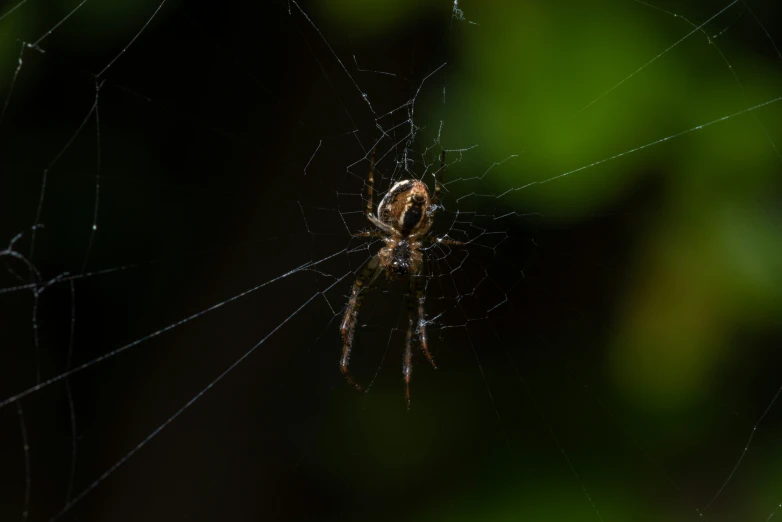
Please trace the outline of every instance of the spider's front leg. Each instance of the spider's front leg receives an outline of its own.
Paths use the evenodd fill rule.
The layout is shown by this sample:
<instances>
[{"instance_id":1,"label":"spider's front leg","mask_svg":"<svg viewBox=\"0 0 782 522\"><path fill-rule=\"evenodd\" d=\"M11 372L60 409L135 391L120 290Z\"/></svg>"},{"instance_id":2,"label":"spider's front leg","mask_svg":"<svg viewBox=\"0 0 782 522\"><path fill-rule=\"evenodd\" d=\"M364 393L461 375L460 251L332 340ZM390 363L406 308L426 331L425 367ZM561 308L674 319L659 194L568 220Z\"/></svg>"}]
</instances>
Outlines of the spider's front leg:
<instances>
[{"instance_id":1,"label":"spider's front leg","mask_svg":"<svg viewBox=\"0 0 782 522\"><path fill-rule=\"evenodd\" d=\"M427 359L434 369L438 369L428 348L428 340L426 328L426 324L424 304L425 300L425 283L423 275L419 274L413 278L415 282L411 282L411 290L414 290L417 307L417 315L418 319L417 326L417 330L422 349Z\"/></svg>"},{"instance_id":2,"label":"spider's front leg","mask_svg":"<svg viewBox=\"0 0 782 522\"><path fill-rule=\"evenodd\" d=\"M349 358L355 331L358 312L363 298L363 290L371 285L382 271L378 255L375 255L366 265L361 275L357 277L352 288L350 298L343 319L340 330L343 341L343 351L340 363L340 368L349 383L360 391L364 391L361 387L353 378L348 369Z\"/></svg>"},{"instance_id":3,"label":"spider's front leg","mask_svg":"<svg viewBox=\"0 0 782 522\"><path fill-rule=\"evenodd\" d=\"M426 325L424 305L425 297L425 286L423 276L420 274L411 274L410 279L410 288L407 296L408 324L407 336L405 353L403 363L403 375L405 382L407 407L410 408L411 401L410 390L410 385L412 370L412 343L414 334L417 332L422 350L434 369L438 369L428 348L428 339L426 329Z\"/></svg>"}]
</instances>

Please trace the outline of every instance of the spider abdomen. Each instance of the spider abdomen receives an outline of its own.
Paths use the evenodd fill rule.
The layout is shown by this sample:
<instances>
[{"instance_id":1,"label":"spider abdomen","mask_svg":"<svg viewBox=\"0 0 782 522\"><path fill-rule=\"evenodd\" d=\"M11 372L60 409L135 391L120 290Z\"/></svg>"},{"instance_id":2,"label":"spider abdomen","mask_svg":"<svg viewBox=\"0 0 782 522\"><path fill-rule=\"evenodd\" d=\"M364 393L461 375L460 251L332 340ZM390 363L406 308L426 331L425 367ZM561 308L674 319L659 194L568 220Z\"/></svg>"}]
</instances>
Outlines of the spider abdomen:
<instances>
[{"instance_id":1,"label":"spider abdomen","mask_svg":"<svg viewBox=\"0 0 782 522\"><path fill-rule=\"evenodd\" d=\"M403 180L393 185L383 198L378 208L378 219L400 232L403 238L413 234L417 236L426 233L431 225L427 212L431 204L428 192L424 183L418 180Z\"/></svg>"}]
</instances>

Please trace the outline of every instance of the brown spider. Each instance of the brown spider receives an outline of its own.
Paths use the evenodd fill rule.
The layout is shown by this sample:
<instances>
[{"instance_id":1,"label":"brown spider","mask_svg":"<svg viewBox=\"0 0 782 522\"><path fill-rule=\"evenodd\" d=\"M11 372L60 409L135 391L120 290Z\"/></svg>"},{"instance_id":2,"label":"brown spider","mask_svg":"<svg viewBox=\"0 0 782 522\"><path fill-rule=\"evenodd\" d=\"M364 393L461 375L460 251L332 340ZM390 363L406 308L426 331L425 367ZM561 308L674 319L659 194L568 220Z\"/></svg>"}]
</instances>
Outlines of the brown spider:
<instances>
[{"instance_id":1,"label":"brown spider","mask_svg":"<svg viewBox=\"0 0 782 522\"><path fill-rule=\"evenodd\" d=\"M425 183L419 180L402 180L393 185L383 198L377 209L377 215L373 215L373 196L375 151L373 148L368 177L368 200L366 216L379 230L355 234L355 237L381 237L385 244L367 263L361 275L356 278L341 326L343 349L340 367L348 382L362 392L361 386L356 383L348 369L349 357L354 335L357 317L365 289L369 288L383 271L390 281L409 276L409 290L407 295L408 323L406 348L403 363L403 372L406 388L407 407L410 407L410 383L412 368L412 342L414 333L418 335L422 350L433 367L437 368L428 348L424 305L425 295L424 280L422 276L423 258L421 247L428 241L435 241L440 244L463 245L461 242L445 238L434 238L426 235L430 229L439 200L445 167L445 150L441 156L441 166L436 175L434 196L430 199Z\"/></svg>"}]
</instances>

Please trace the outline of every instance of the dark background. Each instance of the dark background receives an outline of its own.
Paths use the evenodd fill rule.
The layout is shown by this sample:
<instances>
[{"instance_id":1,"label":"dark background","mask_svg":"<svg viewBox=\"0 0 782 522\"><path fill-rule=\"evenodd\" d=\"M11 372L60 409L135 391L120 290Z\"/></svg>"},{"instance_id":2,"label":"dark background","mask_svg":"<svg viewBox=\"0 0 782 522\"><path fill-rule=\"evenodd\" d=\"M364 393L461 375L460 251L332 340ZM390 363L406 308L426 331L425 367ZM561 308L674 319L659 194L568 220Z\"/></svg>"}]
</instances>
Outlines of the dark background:
<instances>
[{"instance_id":1,"label":"dark background","mask_svg":"<svg viewBox=\"0 0 782 522\"><path fill-rule=\"evenodd\" d=\"M15 78L22 41L35 42L77 5L27 5L1 21L0 92L9 102L0 127L0 239L23 235L12 247L38 269L40 281L20 259L3 254L0 362L0 519L22 519L29 490L29 520L548 520L730 520L766 521L780 502L780 414L770 404L780 384L779 160L773 145L782 139L777 105L565 177L505 194L778 97L781 62L769 40L780 39L773 6L737 6L706 28L715 40L686 41L615 92L608 89L692 30L662 8L702 24L723 6L593 4L460 6L469 20L456 19L450 2L333 2L297 4L168 2L120 58L95 78L147 22L158 3L88 3L35 48L26 47ZM351 366L370 393L356 394L338 373L340 316L355 275L378 246L349 237L363 228L365 154L378 139L378 191L411 174L400 170L408 146L410 173L425 178L446 148L448 189L433 231L470 242L467 248L433 250L427 257L427 317L438 372L416 353L411 410L405 410L400 358L405 344L404 285L379 284L362 307ZM5 399L119 348L119 353L15 401ZM406 144L408 109L392 112L417 94L415 139ZM45 172L46 193L34 244L31 238ZM255 346L250 355L201 396L197 395ZM716 43L741 80L709 49ZM750 447L725 489L724 485L752 434ZM604 92L595 110L572 116ZM99 175L97 231L91 233ZM22 423L30 448L23 451Z\"/></svg>"}]
</instances>

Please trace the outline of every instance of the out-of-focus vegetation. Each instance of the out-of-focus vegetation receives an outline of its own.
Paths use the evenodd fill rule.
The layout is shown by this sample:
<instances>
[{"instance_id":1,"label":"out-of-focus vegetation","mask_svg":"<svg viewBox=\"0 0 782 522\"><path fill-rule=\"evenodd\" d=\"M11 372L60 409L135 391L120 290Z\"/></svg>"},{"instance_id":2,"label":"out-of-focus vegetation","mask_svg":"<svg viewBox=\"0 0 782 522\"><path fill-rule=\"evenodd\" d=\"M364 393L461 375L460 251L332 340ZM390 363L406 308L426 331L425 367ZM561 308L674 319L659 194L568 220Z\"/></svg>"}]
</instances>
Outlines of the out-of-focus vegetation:
<instances>
[{"instance_id":1,"label":"out-of-focus vegetation","mask_svg":"<svg viewBox=\"0 0 782 522\"><path fill-rule=\"evenodd\" d=\"M420 105L430 112L427 124L436 128L438 119L445 121L444 148L479 146L465 155L460 170L479 174L511 154L519 154L502 165L502 175L486 177L488 187L519 212L538 212L565 227L596 214L610 212L650 183L657 189L656 207L632 210L626 219L637 220L633 250L615 276L623 280L605 345L606 369L619 396L636 415L650 415L676 428L672 437L708 437L713 425L690 417L734 377L733 371L769 354L747 340L778 333L782 308L782 220L779 210L782 184L782 102L776 101L763 108L731 116L782 96L782 60L772 43L782 37L776 26L767 31L758 23L774 15L775 7L752 14L737 4L714 17L721 7L707 2L655 6L642 2L461 2L446 31L433 37L449 39L448 90L434 93ZM334 25L368 39L401 30L418 16L447 15L442 2L334 2L318 6ZM521 493L508 490L506 499L492 497L489 520L581 520L576 514L553 517L533 497L516 501ZM616 520L673 520L654 510L647 513L616 507ZM755 486L779 481L779 474L766 467ZM616 479L616 493L629 503L628 482Z\"/></svg>"}]
</instances>

